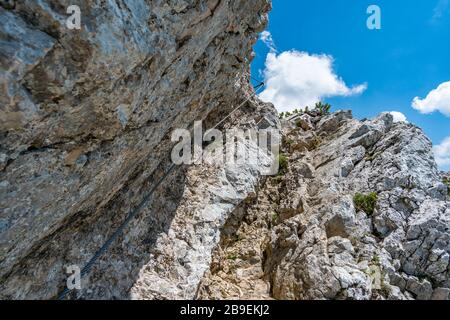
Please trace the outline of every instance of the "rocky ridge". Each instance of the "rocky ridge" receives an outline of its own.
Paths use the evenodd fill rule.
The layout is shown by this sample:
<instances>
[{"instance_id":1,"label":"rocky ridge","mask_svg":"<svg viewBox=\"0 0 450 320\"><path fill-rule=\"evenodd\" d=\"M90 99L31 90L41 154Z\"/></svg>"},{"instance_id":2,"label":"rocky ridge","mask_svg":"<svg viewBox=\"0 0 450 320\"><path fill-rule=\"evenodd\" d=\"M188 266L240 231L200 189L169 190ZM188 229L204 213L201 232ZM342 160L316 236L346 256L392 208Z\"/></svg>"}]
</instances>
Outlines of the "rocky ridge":
<instances>
[{"instance_id":1,"label":"rocky ridge","mask_svg":"<svg viewBox=\"0 0 450 320\"><path fill-rule=\"evenodd\" d=\"M357 121L347 110L328 115L306 113L283 121L284 151L289 163L279 176L268 179L255 196L249 199L237 209L227 223L220 245L215 252L210 270L203 280L199 292L200 299L382 299L449 299L450 289L449 275L450 235L450 200L447 189L433 159L431 142L417 126L405 123L394 123L391 115L383 114L372 120ZM355 206L354 197L357 193L368 194L377 193L377 201L373 212L365 212Z\"/></svg>"},{"instance_id":2,"label":"rocky ridge","mask_svg":"<svg viewBox=\"0 0 450 320\"><path fill-rule=\"evenodd\" d=\"M0 92L0 297L8 299L53 299L65 287L66 265L84 266L134 208L142 209L83 280L82 289L68 298L102 299L449 299L450 210L448 192L433 158L429 139L414 125L396 122L386 113L372 120L357 121L345 110L327 116L311 111L280 122L273 107L258 100L249 84L248 69L257 35L265 26L271 1L210 0L80 1L83 30L68 30L65 26L67 0L0 1ZM237 141L242 150L261 155L262 162L217 166L202 165L178 166L147 202L145 197L170 166L171 132L179 128L190 128L194 120L204 120L205 128L211 128L243 101L247 102L220 127L258 129L270 127L283 131L283 169L277 177L266 177L260 173L273 161L251 140ZM378 195L374 210L361 210L354 202L355 193Z\"/></svg>"}]
</instances>

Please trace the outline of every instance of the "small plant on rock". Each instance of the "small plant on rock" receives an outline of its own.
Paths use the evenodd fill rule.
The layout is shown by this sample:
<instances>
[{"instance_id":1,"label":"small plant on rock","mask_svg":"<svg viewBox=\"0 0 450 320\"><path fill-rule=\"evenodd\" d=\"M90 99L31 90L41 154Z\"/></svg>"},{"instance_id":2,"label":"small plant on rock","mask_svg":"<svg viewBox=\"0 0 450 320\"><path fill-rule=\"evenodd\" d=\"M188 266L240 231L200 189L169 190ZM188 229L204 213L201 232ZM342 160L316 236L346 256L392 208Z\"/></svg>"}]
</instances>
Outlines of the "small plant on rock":
<instances>
[{"instance_id":1,"label":"small plant on rock","mask_svg":"<svg viewBox=\"0 0 450 320\"><path fill-rule=\"evenodd\" d=\"M277 158L278 163L281 171L286 171L288 167L288 159L286 155L282 153L280 153Z\"/></svg>"},{"instance_id":2,"label":"small plant on rock","mask_svg":"<svg viewBox=\"0 0 450 320\"><path fill-rule=\"evenodd\" d=\"M450 178L444 177L443 179L443 183L447 185L447 188L448 196L450 196Z\"/></svg>"},{"instance_id":3,"label":"small plant on rock","mask_svg":"<svg viewBox=\"0 0 450 320\"><path fill-rule=\"evenodd\" d=\"M325 115L329 114L331 109L331 105L327 103L325 103L319 102L315 104L315 108L320 114L321 115Z\"/></svg>"},{"instance_id":4,"label":"small plant on rock","mask_svg":"<svg viewBox=\"0 0 450 320\"><path fill-rule=\"evenodd\" d=\"M228 260L232 260L233 261L237 260L237 255L233 254L229 254L227 258Z\"/></svg>"},{"instance_id":5,"label":"small plant on rock","mask_svg":"<svg viewBox=\"0 0 450 320\"><path fill-rule=\"evenodd\" d=\"M375 207L377 203L378 197L377 193L373 192L368 194L367 195L359 193L356 194L353 199L355 207L358 211L364 211L366 214L371 215L374 213Z\"/></svg>"},{"instance_id":6,"label":"small plant on rock","mask_svg":"<svg viewBox=\"0 0 450 320\"><path fill-rule=\"evenodd\" d=\"M273 225L277 224L279 219L279 215L278 214L274 212L273 214L272 212L271 220L272 218L272 223Z\"/></svg>"},{"instance_id":7,"label":"small plant on rock","mask_svg":"<svg viewBox=\"0 0 450 320\"><path fill-rule=\"evenodd\" d=\"M372 259L372 262L376 264L376 265L380 265L380 256L378 255L374 255Z\"/></svg>"},{"instance_id":8,"label":"small plant on rock","mask_svg":"<svg viewBox=\"0 0 450 320\"><path fill-rule=\"evenodd\" d=\"M291 110L293 111L288 111L279 113L279 118L281 119L285 119L290 117L294 115L299 115L304 113L305 112L301 109L295 108L297 109Z\"/></svg>"}]
</instances>

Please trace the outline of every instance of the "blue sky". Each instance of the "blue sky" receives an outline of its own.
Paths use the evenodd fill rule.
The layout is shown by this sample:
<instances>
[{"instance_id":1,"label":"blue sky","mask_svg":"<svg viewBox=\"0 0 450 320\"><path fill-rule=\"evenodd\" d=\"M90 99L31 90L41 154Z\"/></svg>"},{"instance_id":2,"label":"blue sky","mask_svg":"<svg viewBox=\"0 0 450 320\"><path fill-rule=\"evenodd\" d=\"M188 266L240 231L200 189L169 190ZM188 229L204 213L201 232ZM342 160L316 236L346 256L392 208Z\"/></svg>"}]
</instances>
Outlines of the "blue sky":
<instances>
[{"instance_id":1,"label":"blue sky","mask_svg":"<svg viewBox=\"0 0 450 320\"><path fill-rule=\"evenodd\" d=\"M450 0L313 0L273 0L273 6L267 31L271 34L276 49L269 60L268 41L259 41L255 47L256 57L252 65L252 74L259 79L272 77L271 90L279 90L274 104L311 102L317 96L333 105L334 109L352 109L356 118L372 117L383 111L398 111L404 114L408 121L421 126L439 150L440 164L442 168L450 170L450 83L427 98L428 94L450 80ZM377 4L381 10L381 30L369 30L365 24L369 16L366 11L370 4ZM287 78L293 77L298 83L297 87L286 88L286 83L276 83L280 76ZM302 100L289 99L314 90L318 93ZM421 112L412 106L414 97L419 97ZM268 101L275 96L265 91L263 95Z\"/></svg>"}]
</instances>

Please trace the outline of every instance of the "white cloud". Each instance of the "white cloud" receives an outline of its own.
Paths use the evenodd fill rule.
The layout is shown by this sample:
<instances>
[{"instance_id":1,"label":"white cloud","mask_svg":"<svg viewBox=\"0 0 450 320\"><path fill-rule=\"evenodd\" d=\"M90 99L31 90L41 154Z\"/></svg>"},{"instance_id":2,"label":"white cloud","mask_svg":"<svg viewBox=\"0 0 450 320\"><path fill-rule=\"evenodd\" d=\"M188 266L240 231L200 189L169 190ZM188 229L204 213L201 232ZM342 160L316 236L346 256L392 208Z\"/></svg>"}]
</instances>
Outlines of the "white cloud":
<instances>
[{"instance_id":1,"label":"white cloud","mask_svg":"<svg viewBox=\"0 0 450 320\"><path fill-rule=\"evenodd\" d=\"M433 21L435 21L441 19L448 10L450 2L450 0L439 0L436 6L433 11Z\"/></svg>"},{"instance_id":2,"label":"white cloud","mask_svg":"<svg viewBox=\"0 0 450 320\"><path fill-rule=\"evenodd\" d=\"M450 168L450 137L447 137L441 144L434 146L433 150L436 158L436 161L439 167L446 170Z\"/></svg>"},{"instance_id":3,"label":"white cloud","mask_svg":"<svg viewBox=\"0 0 450 320\"><path fill-rule=\"evenodd\" d=\"M276 48L272 35L269 31L264 31L260 34L260 38L264 43L270 50L270 52L275 52L277 51Z\"/></svg>"},{"instance_id":4,"label":"white cloud","mask_svg":"<svg viewBox=\"0 0 450 320\"><path fill-rule=\"evenodd\" d=\"M266 86L265 90L259 95L263 101L272 102L279 111L288 111L297 108L303 108L306 106L312 106L323 98L337 96L350 96L360 94L366 90L368 84L362 84L349 88L341 78L336 75L333 69L333 58L328 55L313 55L303 52L293 50L284 52L278 55L274 52L269 53L266 60L264 74Z\"/></svg>"},{"instance_id":5,"label":"white cloud","mask_svg":"<svg viewBox=\"0 0 450 320\"><path fill-rule=\"evenodd\" d=\"M430 92L425 99L420 99L419 97L415 97L412 104L412 107L422 113L427 114L431 113L435 111L439 111L445 115L450 117L450 81L441 84L435 89Z\"/></svg>"},{"instance_id":6,"label":"white cloud","mask_svg":"<svg viewBox=\"0 0 450 320\"><path fill-rule=\"evenodd\" d=\"M408 122L406 117L403 113L396 111L390 111L392 112L388 112L393 116L394 119L394 123L401 122Z\"/></svg>"}]
</instances>

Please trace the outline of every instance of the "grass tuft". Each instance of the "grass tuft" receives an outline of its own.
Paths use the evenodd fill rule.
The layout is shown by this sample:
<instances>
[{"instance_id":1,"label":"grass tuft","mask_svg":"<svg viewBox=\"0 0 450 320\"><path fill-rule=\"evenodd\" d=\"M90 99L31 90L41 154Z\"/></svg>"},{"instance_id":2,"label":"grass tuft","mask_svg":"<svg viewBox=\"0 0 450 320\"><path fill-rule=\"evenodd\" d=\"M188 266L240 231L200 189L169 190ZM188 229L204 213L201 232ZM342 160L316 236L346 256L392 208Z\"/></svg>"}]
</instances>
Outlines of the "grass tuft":
<instances>
[{"instance_id":1,"label":"grass tuft","mask_svg":"<svg viewBox=\"0 0 450 320\"><path fill-rule=\"evenodd\" d=\"M368 194L367 195L359 193L356 194L353 199L355 207L358 211L364 211L366 214L371 215L374 213L375 207L377 203L378 197L377 193L373 192Z\"/></svg>"}]
</instances>

